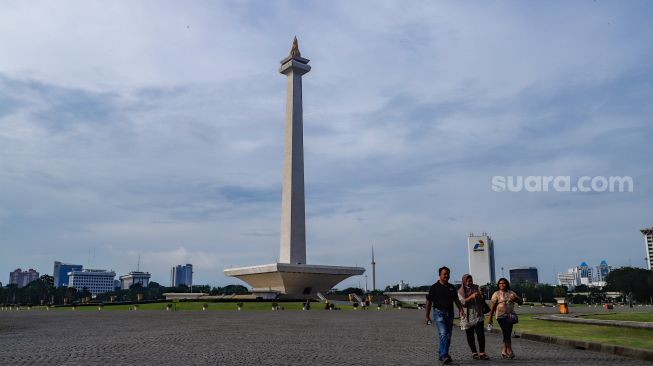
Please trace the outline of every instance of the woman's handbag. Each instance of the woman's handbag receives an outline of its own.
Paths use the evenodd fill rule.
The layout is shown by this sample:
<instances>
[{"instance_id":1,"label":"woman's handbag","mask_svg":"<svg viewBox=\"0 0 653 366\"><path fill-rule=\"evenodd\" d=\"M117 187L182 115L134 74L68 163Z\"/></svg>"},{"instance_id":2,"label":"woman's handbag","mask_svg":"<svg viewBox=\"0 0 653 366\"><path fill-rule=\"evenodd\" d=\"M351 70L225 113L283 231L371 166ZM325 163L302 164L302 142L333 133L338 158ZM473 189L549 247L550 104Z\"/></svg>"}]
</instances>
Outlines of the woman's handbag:
<instances>
[{"instance_id":1,"label":"woman's handbag","mask_svg":"<svg viewBox=\"0 0 653 366\"><path fill-rule=\"evenodd\" d=\"M513 313L508 314L508 321L512 324L517 324L519 321L519 319L516 313L512 312Z\"/></svg>"},{"instance_id":2,"label":"woman's handbag","mask_svg":"<svg viewBox=\"0 0 653 366\"><path fill-rule=\"evenodd\" d=\"M482 301L482 308L483 314L488 314L491 310L491 309L488 305L483 299Z\"/></svg>"}]
</instances>

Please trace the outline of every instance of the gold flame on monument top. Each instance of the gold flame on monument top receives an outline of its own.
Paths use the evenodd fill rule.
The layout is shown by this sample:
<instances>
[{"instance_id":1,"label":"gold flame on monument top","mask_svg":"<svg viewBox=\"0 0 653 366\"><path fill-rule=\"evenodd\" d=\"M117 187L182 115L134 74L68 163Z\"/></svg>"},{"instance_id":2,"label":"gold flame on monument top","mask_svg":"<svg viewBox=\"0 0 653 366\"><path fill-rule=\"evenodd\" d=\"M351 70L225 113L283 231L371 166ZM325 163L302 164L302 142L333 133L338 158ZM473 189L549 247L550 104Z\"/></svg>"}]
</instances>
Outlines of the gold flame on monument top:
<instances>
[{"instance_id":1,"label":"gold flame on monument top","mask_svg":"<svg viewBox=\"0 0 653 366\"><path fill-rule=\"evenodd\" d=\"M290 56L294 58L295 57L301 57L301 54L298 47L298 42L296 36L295 36L293 40L292 47L290 52Z\"/></svg>"}]
</instances>

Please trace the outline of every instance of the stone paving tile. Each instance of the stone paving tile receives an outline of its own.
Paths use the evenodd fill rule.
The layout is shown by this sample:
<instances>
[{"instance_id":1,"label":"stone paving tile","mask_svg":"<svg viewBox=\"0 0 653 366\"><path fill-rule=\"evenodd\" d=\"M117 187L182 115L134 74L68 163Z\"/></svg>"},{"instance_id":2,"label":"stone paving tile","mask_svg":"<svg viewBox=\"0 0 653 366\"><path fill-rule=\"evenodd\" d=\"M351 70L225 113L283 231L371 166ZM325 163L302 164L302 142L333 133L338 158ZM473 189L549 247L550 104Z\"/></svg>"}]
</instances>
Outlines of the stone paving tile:
<instances>
[{"instance_id":1,"label":"stone paving tile","mask_svg":"<svg viewBox=\"0 0 653 366\"><path fill-rule=\"evenodd\" d=\"M0 312L0 365L295 365L437 365L436 327L422 324L423 312L411 310L379 311L253 311L234 312L224 311L198 311L176 312L152 311L28 311ZM463 333L456 328L451 353L457 365L543 365L566 364L609 365L634 365L651 364L643 361L519 339L515 339L513 347L518 358L512 360L499 360L500 336L487 333L487 351L493 359L489 361L472 360Z\"/></svg>"}]
</instances>

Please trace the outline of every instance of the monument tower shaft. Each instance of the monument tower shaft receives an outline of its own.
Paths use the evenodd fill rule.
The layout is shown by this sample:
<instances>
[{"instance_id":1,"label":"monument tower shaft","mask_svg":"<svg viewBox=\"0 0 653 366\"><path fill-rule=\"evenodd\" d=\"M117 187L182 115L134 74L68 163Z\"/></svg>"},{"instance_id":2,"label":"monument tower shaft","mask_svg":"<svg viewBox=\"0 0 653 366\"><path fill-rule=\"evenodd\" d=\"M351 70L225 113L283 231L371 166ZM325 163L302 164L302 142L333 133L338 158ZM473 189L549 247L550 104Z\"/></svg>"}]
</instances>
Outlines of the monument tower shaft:
<instances>
[{"instance_id":1,"label":"monument tower shaft","mask_svg":"<svg viewBox=\"0 0 653 366\"><path fill-rule=\"evenodd\" d=\"M295 37L290 55L281 61L279 72L287 76L287 86L285 132L284 172L282 194L280 241L280 254L279 263L306 264L305 198L304 189L304 162L303 137L302 75L308 73L311 68L308 64L309 60L301 57Z\"/></svg>"},{"instance_id":2,"label":"monument tower shaft","mask_svg":"<svg viewBox=\"0 0 653 366\"><path fill-rule=\"evenodd\" d=\"M295 37L290 55L282 60L279 72L287 76L287 88L285 134L285 146L280 239L280 254L278 263L225 269L225 275L238 278L250 285L255 296L273 300L280 294L295 296L302 299L312 298L319 293L325 293L347 278L363 274L366 269L359 267L316 265L306 264L306 241L305 218L303 133L302 88L302 76L311 70L308 59L302 58Z\"/></svg>"}]
</instances>

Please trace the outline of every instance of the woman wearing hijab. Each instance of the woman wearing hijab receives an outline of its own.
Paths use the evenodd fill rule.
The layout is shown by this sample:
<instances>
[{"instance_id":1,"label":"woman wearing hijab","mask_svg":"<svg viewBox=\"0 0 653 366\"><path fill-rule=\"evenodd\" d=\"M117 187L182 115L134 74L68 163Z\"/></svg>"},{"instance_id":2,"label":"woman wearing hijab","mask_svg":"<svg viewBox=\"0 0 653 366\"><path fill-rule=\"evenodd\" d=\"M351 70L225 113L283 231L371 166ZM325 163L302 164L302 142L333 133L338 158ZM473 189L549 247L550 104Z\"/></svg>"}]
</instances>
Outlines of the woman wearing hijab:
<instances>
[{"instance_id":1,"label":"woman wearing hijab","mask_svg":"<svg viewBox=\"0 0 653 366\"><path fill-rule=\"evenodd\" d=\"M496 314L496 318L502 330L503 337L502 354L502 358L508 358L513 359L515 356L511 346L511 337L513 326L517 321L517 317L514 311L514 303L522 304L523 300L514 292L510 290L510 284L506 278L500 278L497 284L498 290L492 295L491 302L491 310L489 316L489 323L493 324L493 314Z\"/></svg>"},{"instance_id":2,"label":"woman wearing hijab","mask_svg":"<svg viewBox=\"0 0 653 366\"><path fill-rule=\"evenodd\" d=\"M465 331L468 344L472 352L473 359L477 359L490 360L485 351L484 320L483 307L484 297L479 287L473 283L472 275L466 274L462 278L462 285L458 292L459 299L465 308L466 317L461 317L460 320L461 329ZM477 352L476 344L474 334L478 340L479 352Z\"/></svg>"}]
</instances>

